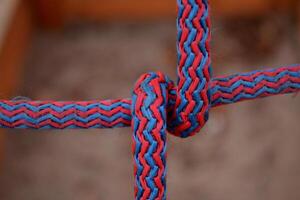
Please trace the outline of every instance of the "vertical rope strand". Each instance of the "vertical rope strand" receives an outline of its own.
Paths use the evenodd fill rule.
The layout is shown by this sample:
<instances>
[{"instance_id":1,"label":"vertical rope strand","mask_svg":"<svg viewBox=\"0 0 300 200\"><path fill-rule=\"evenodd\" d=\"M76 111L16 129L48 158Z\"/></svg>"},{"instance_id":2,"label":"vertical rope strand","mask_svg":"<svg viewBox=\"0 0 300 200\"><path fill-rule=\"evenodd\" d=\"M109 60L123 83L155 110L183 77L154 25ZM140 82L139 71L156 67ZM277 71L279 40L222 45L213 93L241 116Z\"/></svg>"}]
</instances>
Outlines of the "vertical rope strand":
<instances>
[{"instance_id":1,"label":"vertical rope strand","mask_svg":"<svg viewBox=\"0 0 300 200\"><path fill-rule=\"evenodd\" d=\"M185 138L196 134L204 125L208 118L208 114L210 107L210 101L209 84L211 77L211 66L209 45L211 36L210 35L210 30L209 7L208 0L178 0L178 16L177 20L178 38L177 46L178 56L178 78L177 97L173 114L168 129L172 134Z\"/></svg>"},{"instance_id":2,"label":"vertical rope strand","mask_svg":"<svg viewBox=\"0 0 300 200\"><path fill-rule=\"evenodd\" d=\"M133 92L132 105L132 112L133 141L134 166L135 182L135 200L162 200L166 199L166 134L167 120L166 113L168 101L168 92L173 86L171 82L161 73L150 73L145 75L144 75L139 79Z\"/></svg>"}]
</instances>

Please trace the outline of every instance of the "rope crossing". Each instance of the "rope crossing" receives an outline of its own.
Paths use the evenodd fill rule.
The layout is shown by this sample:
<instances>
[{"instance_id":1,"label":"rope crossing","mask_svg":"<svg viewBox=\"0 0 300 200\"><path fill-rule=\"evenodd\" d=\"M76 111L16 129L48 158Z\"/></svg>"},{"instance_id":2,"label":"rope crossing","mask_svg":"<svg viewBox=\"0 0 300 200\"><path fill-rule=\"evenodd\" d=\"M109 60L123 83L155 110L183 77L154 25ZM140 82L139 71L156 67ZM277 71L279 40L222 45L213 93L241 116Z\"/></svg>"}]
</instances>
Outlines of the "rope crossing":
<instances>
[{"instance_id":1,"label":"rope crossing","mask_svg":"<svg viewBox=\"0 0 300 200\"><path fill-rule=\"evenodd\" d=\"M208 118L210 108L214 107L273 95L291 93L300 91L300 65L290 66L247 73L236 74L232 76L211 78L210 44L210 25L208 0L178 0L178 17L177 21L178 37L177 49L178 53L178 75L177 86L166 76L160 72L154 73L149 73L142 75L135 85L131 99L73 102L36 101L13 100L9 101L5 100L0 101L0 128L64 129L69 128L110 128L131 126L133 130L133 143L135 186L135 199L139 200L154 199L158 200L166 199L166 132L184 138L194 135L204 126Z\"/></svg>"}]
</instances>

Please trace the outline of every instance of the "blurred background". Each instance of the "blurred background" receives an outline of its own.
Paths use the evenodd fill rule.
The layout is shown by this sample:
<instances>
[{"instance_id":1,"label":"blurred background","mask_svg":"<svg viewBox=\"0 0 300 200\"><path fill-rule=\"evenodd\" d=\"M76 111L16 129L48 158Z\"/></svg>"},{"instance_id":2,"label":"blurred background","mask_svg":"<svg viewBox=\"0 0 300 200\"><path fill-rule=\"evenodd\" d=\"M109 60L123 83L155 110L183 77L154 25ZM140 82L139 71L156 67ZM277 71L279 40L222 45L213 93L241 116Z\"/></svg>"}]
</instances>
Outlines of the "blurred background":
<instances>
[{"instance_id":1,"label":"blurred background","mask_svg":"<svg viewBox=\"0 0 300 200\"><path fill-rule=\"evenodd\" d=\"M116 0L112 1L96 0L0 0L0 98L10 99L16 96L25 96L35 100L87 100L130 97L130 92L135 82L140 75L146 72L161 70L176 80L176 0ZM168 198L174 200L233 200L280 200L284 199L295 200L300 199L300 144L299 120L300 116L300 97L296 95L287 95L247 102L215 109L211 112L210 121L198 136L184 140L168 136ZM67 130L63 131L1 130L0 139L0 200L26 200L133 199L133 168L131 150L131 128L109 130ZM223 75L285 65L299 62L300 1L296 0L211 0L212 21L212 56L215 75Z\"/></svg>"}]
</instances>

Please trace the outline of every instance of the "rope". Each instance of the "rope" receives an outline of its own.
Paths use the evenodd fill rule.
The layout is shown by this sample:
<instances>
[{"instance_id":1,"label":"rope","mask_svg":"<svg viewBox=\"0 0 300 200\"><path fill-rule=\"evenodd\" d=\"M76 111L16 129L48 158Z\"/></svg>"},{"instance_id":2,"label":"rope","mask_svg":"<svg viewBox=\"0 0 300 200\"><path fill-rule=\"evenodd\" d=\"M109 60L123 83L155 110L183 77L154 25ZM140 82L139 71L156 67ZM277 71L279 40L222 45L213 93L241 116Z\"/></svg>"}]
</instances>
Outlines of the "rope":
<instances>
[{"instance_id":1,"label":"rope","mask_svg":"<svg viewBox=\"0 0 300 200\"><path fill-rule=\"evenodd\" d=\"M177 49L178 53L178 75L177 86L166 76L160 72L143 74L136 83L132 95L132 99L127 99L96 101L68 102L40 101L30 101L21 99L7 100L0 101L0 128L62 129L71 128L110 128L131 126L133 130L133 143L135 186L135 200L154 199L158 200L166 199L166 132L184 138L196 134L205 124L208 118L210 108L242 101L276 95L296 92L300 91L300 65L237 74L229 76L211 78L211 65L209 49L210 35L210 28L208 0L177 0L178 6L178 17L177 21L178 37Z\"/></svg>"},{"instance_id":2,"label":"rope","mask_svg":"<svg viewBox=\"0 0 300 200\"><path fill-rule=\"evenodd\" d=\"M21 128L44 129L69 129L78 128L82 129L99 128L109 128L126 127L131 126L132 116L131 112L132 100L128 99L95 101L69 102L39 101L31 101L20 99L9 100L0 100L0 128ZM296 92L300 90L300 66L291 66L274 69L238 74L226 77L221 77L215 78L210 82L209 91L211 95L211 107L215 107L263 97ZM169 116L174 107L177 88L173 88L168 93L169 97L168 104Z\"/></svg>"}]
</instances>

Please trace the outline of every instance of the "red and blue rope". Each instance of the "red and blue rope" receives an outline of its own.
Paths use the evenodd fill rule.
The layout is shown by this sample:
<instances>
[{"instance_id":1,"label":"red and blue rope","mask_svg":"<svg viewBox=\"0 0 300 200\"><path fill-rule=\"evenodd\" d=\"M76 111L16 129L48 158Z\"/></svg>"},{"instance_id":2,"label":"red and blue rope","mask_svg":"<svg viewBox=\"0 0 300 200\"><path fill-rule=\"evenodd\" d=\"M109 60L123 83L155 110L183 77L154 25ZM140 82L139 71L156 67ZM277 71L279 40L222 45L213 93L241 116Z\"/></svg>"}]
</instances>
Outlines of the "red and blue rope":
<instances>
[{"instance_id":1,"label":"red and blue rope","mask_svg":"<svg viewBox=\"0 0 300 200\"><path fill-rule=\"evenodd\" d=\"M0 128L64 129L69 128L110 128L131 126L133 130L133 142L135 185L135 199L142 200L151 199L166 199L166 132L184 138L196 134L205 124L208 119L209 108L243 101L281 94L291 93L300 91L300 65L290 66L220 77L211 78L211 65L209 49L210 35L210 28L208 0L178 0L178 18L177 22L178 36L178 77L177 86L167 77L160 72L144 74L137 82L133 91L132 99L127 99L95 101L69 102L6 100L0 101Z\"/></svg>"},{"instance_id":2,"label":"red and blue rope","mask_svg":"<svg viewBox=\"0 0 300 200\"><path fill-rule=\"evenodd\" d=\"M97 128L107 128L126 127L131 126L132 115L131 111L132 105L132 99L122 99L118 100L89 101L75 102L32 101L13 100L0 100L0 128L21 128L44 129L50 128L59 129L82 128L80 129ZM241 101L276 95L296 92L300 90L300 65L298 66L284 67L273 69L238 74L226 77L219 77L212 79L209 85L209 89L211 98L211 107L215 107L228 104L236 103ZM168 116L170 116L175 105L177 88L173 87L168 93L169 97L168 108Z\"/></svg>"}]
</instances>

